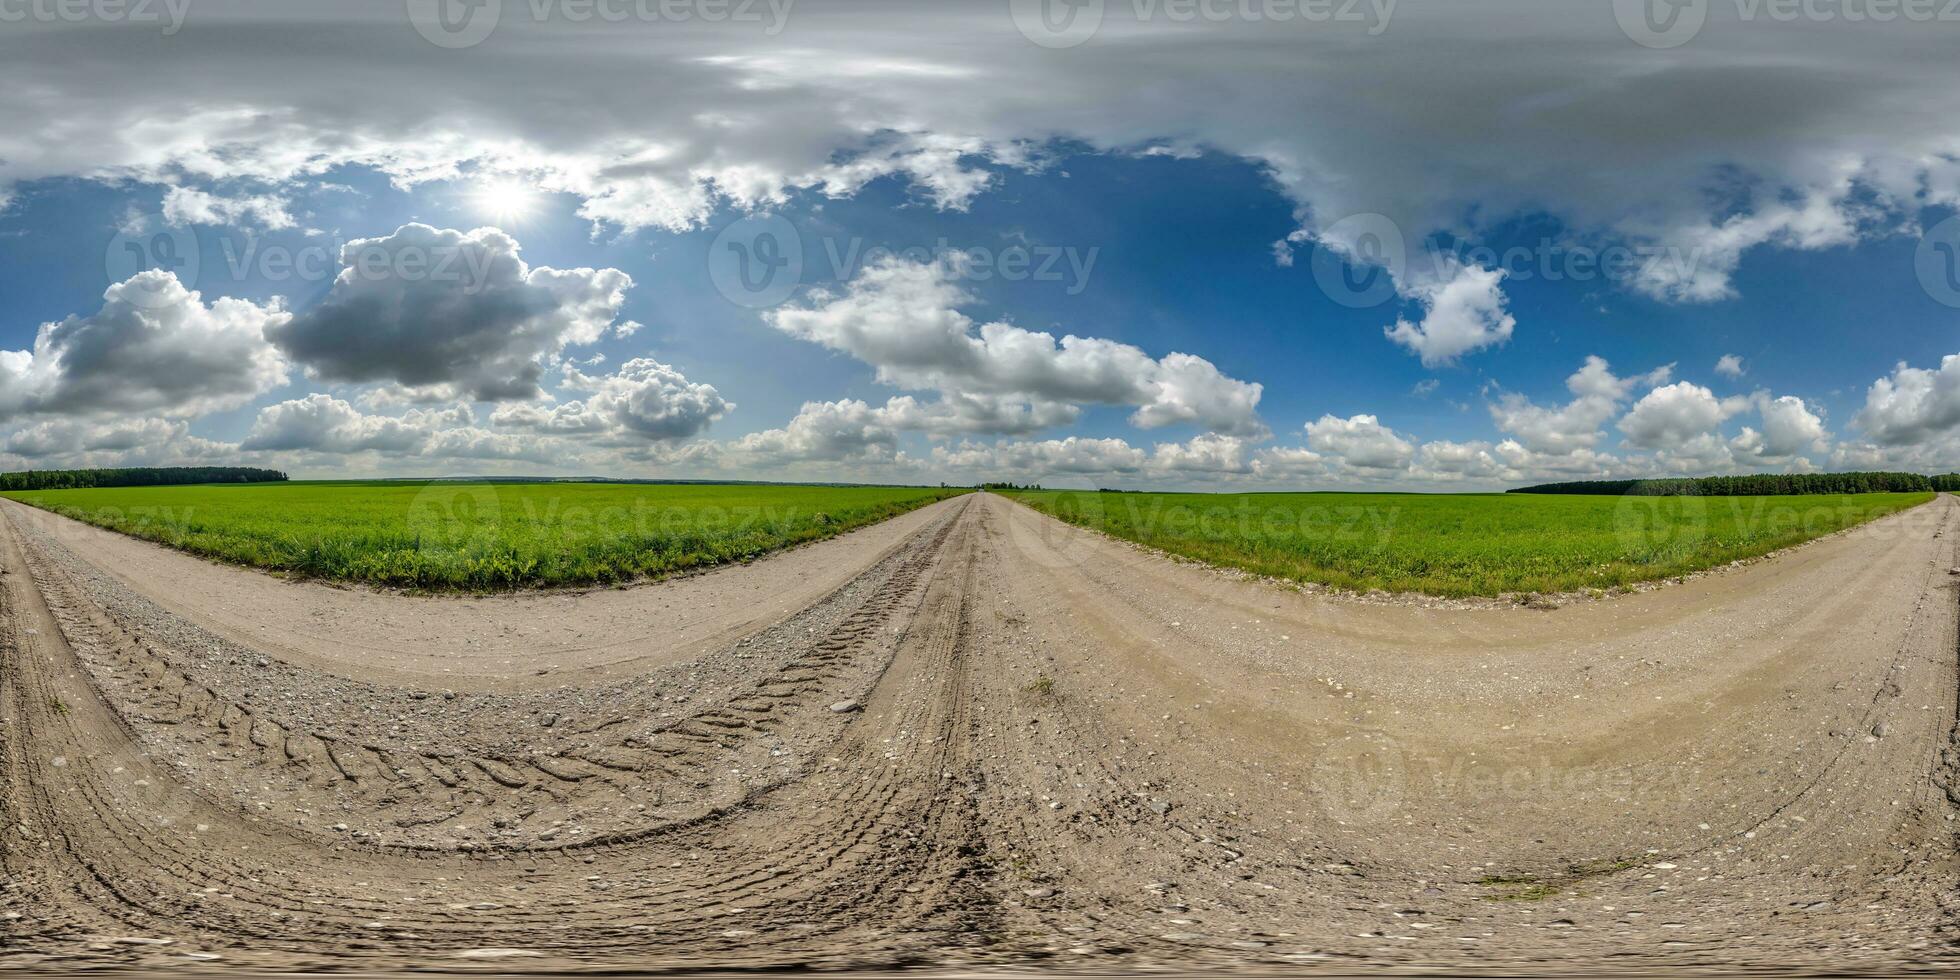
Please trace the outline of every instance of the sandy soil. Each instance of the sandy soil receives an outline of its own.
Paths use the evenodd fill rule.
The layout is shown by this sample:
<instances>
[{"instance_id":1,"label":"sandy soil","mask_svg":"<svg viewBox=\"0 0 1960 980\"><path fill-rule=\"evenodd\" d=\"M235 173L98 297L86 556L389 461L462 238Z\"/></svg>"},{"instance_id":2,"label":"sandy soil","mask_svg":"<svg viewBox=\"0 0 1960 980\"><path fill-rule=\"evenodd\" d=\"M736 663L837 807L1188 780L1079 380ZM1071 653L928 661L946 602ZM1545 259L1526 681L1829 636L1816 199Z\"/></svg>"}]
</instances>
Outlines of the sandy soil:
<instances>
[{"instance_id":1,"label":"sandy soil","mask_svg":"<svg viewBox=\"0 0 1960 980\"><path fill-rule=\"evenodd\" d=\"M325 588L219 567L5 504L0 519L0 967L457 969L746 968L1269 971L1904 971L1960 968L1960 575L1960 502L1950 496L1850 533L1665 590L1558 609L1411 609L1302 594L1180 563L1066 526L992 495L972 495L744 568L612 592L458 600Z\"/></svg>"},{"instance_id":2,"label":"sandy soil","mask_svg":"<svg viewBox=\"0 0 1960 980\"><path fill-rule=\"evenodd\" d=\"M598 675L627 676L646 665L676 662L721 646L787 618L831 593L955 504L944 501L844 536L785 551L766 562L711 570L662 583L662 587L540 591L468 597L418 595L313 582L282 583L256 571L222 565L2 499L7 518L40 536L54 538L77 557L174 616L286 662L366 679L463 689L506 690L563 684L573 674L583 683Z\"/></svg>"}]
</instances>

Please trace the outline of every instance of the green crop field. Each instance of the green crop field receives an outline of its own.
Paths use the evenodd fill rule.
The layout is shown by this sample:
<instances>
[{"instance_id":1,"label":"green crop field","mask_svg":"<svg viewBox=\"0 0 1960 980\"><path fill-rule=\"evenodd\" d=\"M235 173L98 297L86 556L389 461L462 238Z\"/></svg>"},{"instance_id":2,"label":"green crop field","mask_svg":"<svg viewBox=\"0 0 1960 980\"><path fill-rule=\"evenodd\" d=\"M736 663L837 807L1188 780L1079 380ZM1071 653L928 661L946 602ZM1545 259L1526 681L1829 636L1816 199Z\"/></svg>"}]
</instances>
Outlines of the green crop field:
<instances>
[{"instance_id":1,"label":"green crop field","mask_svg":"<svg viewBox=\"0 0 1960 980\"><path fill-rule=\"evenodd\" d=\"M1480 596L1603 589L1666 578L1777 550L1930 500L1930 493L1740 497L1662 497L1370 494L1166 494L1039 491L1006 494L1046 514L1174 554L1278 578L1358 590L1419 591L1442 596Z\"/></svg>"},{"instance_id":2,"label":"green crop field","mask_svg":"<svg viewBox=\"0 0 1960 980\"><path fill-rule=\"evenodd\" d=\"M308 577L430 589L488 590L523 586L621 582L753 558L783 547L836 535L956 494L958 490L865 487L531 483L285 483L20 491L5 496L77 519L219 560Z\"/></svg>"}]
</instances>

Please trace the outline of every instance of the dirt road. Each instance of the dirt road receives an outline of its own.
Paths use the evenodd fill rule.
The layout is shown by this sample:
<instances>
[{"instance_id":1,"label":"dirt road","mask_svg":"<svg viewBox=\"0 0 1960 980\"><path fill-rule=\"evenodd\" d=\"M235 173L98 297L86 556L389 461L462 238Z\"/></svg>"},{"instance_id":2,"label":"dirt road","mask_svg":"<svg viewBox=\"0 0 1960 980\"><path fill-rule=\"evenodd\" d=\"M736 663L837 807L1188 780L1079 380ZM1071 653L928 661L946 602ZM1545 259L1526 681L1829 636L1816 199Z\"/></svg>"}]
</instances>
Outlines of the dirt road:
<instances>
[{"instance_id":1,"label":"dirt road","mask_svg":"<svg viewBox=\"0 0 1960 980\"><path fill-rule=\"evenodd\" d=\"M1886 970L1960 966L1960 748L1955 689L1960 677L1960 502L1951 497L1769 560L1653 592L1555 610L1403 608L1306 595L1146 554L982 494L745 567L622 591L445 601L275 581L0 503L0 966L480 968L777 966L1227 970L1828 968Z\"/></svg>"}]
</instances>

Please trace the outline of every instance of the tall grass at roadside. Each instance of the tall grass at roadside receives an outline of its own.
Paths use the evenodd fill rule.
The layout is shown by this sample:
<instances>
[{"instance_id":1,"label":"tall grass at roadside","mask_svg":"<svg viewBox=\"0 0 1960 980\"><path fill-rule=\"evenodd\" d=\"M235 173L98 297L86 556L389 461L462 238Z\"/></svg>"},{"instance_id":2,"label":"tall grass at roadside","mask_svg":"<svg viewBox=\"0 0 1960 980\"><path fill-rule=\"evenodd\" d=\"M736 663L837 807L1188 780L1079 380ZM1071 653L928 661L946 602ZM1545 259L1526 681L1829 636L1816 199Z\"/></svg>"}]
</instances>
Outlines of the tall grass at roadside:
<instances>
[{"instance_id":1,"label":"tall grass at roadside","mask_svg":"<svg viewBox=\"0 0 1960 980\"><path fill-rule=\"evenodd\" d=\"M218 560L306 577L428 589L478 590L623 582L755 558L777 549L831 536L892 517L961 491L927 488L716 485L347 482L111 488L12 492L4 495L62 515Z\"/></svg>"},{"instance_id":2,"label":"tall grass at roadside","mask_svg":"<svg viewBox=\"0 0 1960 980\"><path fill-rule=\"evenodd\" d=\"M1185 494L1013 491L1005 494L1037 510L1079 525L1185 557L1273 577L1355 590L1411 591L1454 597L1607 589L1676 576L1778 550L1928 501L1931 493L1745 497L1627 497L1478 494Z\"/></svg>"}]
</instances>

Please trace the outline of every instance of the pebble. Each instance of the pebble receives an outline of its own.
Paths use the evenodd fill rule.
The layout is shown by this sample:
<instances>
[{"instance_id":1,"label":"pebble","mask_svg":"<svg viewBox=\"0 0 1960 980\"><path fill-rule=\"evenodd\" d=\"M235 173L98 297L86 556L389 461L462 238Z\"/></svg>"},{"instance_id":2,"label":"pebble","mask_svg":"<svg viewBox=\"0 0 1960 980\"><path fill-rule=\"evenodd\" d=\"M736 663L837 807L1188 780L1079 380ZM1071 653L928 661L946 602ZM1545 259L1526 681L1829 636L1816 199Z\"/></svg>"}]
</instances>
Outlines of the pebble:
<instances>
[{"instance_id":1,"label":"pebble","mask_svg":"<svg viewBox=\"0 0 1960 980\"><path fill-rule=\"evenodd\" d=\"M1887 737L1890 733L1890 727L1888 723L1881 722L1873 726L1871 732L1874 737L1881 739Z\"/></svg>"},{"instance_id":2,"label":"pebble","mask_svg":"<svg viewBox=\"0 0 1960 980\"><path fill-rule=\"evenodd\" d=\"M834 713L842 714L856 712L861 710L861 706L856 700L846 700L834 703L829 706L829 710Z\"/></svg>"}]
</instances>

